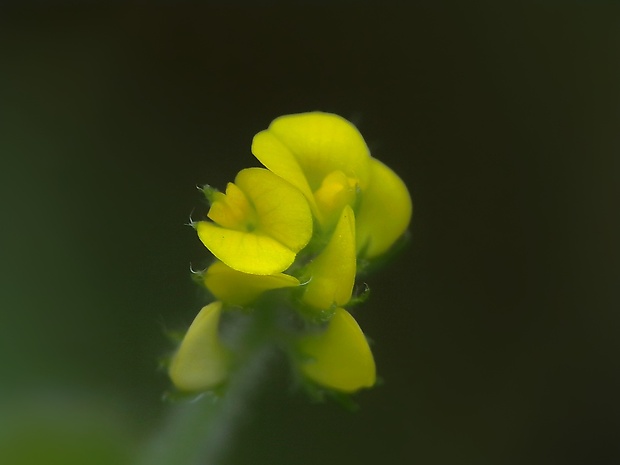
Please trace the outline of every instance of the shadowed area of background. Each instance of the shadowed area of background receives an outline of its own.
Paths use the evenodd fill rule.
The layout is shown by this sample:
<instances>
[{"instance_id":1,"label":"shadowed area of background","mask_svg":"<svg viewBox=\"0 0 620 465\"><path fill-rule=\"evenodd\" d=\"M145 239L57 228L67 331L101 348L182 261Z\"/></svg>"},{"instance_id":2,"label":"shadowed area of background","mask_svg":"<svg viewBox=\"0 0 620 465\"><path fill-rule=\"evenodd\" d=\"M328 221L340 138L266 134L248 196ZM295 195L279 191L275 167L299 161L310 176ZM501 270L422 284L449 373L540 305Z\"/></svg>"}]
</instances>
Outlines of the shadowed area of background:
<instances>
[{"instance_id":1,"label":"shadowed area of background","mask_svg":"<svg viewBox=\"0 0 620 465\"><path fill-rule=\"evenodd\" d=\"M207 211L196 185L225 186L241 168L258 165L249 151L252 137L278 115L314 110L336 112L358 125L374 156L390 165L408 184L415 204L411 246L392 264L368 279L372 298L354 313L372 342L383 385L357 396L362 410L351 415L333 403L313 405L299 392L292 392L284 364L274 363L273 376L239 430L226 464L367 464L387 461L422 464L616 463L620 458L620 401L617 190L620 116L620 9L612 6L514 9L458 6L413 6L405 10L341 7L222 9L190 7L58 8L7 10L0 16L0 187L3 211L0 328L0 409L0 443L20 449L16 435L27 439L25 449L63 452L63 441L87 448L57 463L84 463L82 453L115 463L157 424L166 405L160 400L169 383L156 362L171 348L164 331L187 327L205 300L190 279L189 266L205 266L207 254L186 221ZM36 430L13 428L18 417ZM50 430L65 438L50 441Z\"/></svg>"}]
</instances>

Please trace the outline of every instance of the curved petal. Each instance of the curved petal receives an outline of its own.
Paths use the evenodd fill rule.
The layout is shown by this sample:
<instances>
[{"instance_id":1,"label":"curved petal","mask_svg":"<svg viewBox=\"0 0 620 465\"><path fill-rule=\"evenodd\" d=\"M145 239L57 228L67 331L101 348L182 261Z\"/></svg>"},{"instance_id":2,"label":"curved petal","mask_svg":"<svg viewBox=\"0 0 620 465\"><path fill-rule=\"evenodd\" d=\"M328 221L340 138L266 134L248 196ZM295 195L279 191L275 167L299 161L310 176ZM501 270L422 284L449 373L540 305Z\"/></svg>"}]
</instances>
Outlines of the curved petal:
<instances>
[{"instance_id":1,"label":"curved petal","mask_svg":"<svg viewBox=\"0 0 620 465\"><path fill-rule=\"evenodd\" d=\"M315 191L314 195L316 203L321 212L322 217L321 224L326 231L330 231L338 220L345 205L354 205L358 190L357 180L349 178L341 171L334 171L326 176L323 180L320 188Z\"/></svg>"},{"instance_id":2,"label":"curved petal","mask_svg":"<svg viewBox=\"0 0 620 465\"><path fill-rule=\"evenodd\" d=\"M299 286L299 281L292 276L281 273L273 275L254 275L240 272L233 269L221 262L217 261L209 267L204 276L204 284L217 299L231 305L245 306L267 291L280 288Z\"/></svg>"},{"instance_id":3,"label":"curved petal","mask_svg":"<svg viewBox=\"0 0 620 465\"><path fill-rule=\"evenodd\" d=\"M279 140L290 150L301 167L310 186L313 191L319 187L323 179L328 173L338 170L343 172L348 176L358 179L361 187L365 187L368 177L368 169L369 151L363 138L355 126L345 119L335 114L319 112L305 113L281 116L273 121L267 130ZM269 154L255 153L256 157L271 170L270 163L272 159Z\"/></svg>"},{"instance_id":4,"label":"curved petal","mask_svg":"<svg viewBox=\"0 0 620 465\"><path fill-rule=\"evenodd\" d=\"M376 380L376 369L374 360L366 339L358 324L348 312L341 308L337 308L325 331L304 337L299 344L299 349L305 360L301 362L301 370L304 375L316 383L329 388L345 392L353 392L363 388L373 386Z\"/></svg>"},{"instance_id":5,"label":"curved petal","mask_svg":"<svg viewBox=\"0 0 620 465\"><path fill-rule=\"evenodd\" d=\"M294 252L298 252L307 244L311 237L313 228L311 211L307 201L301 192L286 181L266 169L258 168L249 168L239 172L234 183L245 193L255 209L258 223L257 231L273 238Z\"/></svg>"},{"instance_id":6,"label":"curved petal","mask_svg":"<svg viewBox=\"0 0 620 465\"><path fill-rule=\"evenodd\" d=\"M322 187L325 177L334 172L340 172L362 190L368 184L370 154L362 136L354 125L338 115L319 112L311 112L283 116L274 120L267 129L256 135L252 144L252 152L260 162L270 170L295 186L305 195L315 216L320 224L324 226L331 216L329 211L324 211L324 206L318 205L313 194Z\"/></svg>"},{"instance_id":7,"label":"curved petal","mask_svg":"<svg viewBox=\"0 0 620 465\"><path fill-rule=\"evenodd\" d=\"M218 336L218 327L222 306L222 302L213 302L202 309L195 318L172 361L169 368L169 376L177 388L184 391L198 391L210 389L223 382L228 375L229 359L229 352L221 343Z\"/></svg>"},{"instance_id":8,"label":"curved petal","mask_svg":"<svg viewBox=\"0 0 620 465\"><path fill-rule=\"evenodd\" d=\"M406 186L402 180L388 167L378 160L373 158L371 162L371 179L369 185L361 197L356 216L357 222L356 234L358 251L363 251L367 258L373 258L387 251L404 232L409 224L412 214L412 201Z\"/></svg>"},{"instance_id":9,"label":"curved petal","mask_svg":"<svg viewBox=\"0 0 620 465\"><path fill-rule=\"evenodd\" d=\"M205 246L220 260L235 270L250 274L267 275L278 273L288 268L294 261L296 254L288 248L270 237L260 234L222 228L210 222L201 221L196 224L198 236Z\"/></svg>"},{"instance_id":10,"label":"curved petal","mask_svg":"<svg viewBox=\"0 0 620 465\"><path fill-rule=\"evenodd\" d=\"M245 194L234 183L228 183L225 196L222 192L216 192L207 216L219 225L226 228L240 230L244 228L245 224L252 221L254 216L251 206Z\"/></svg>"},{"instance_id":11,"label":"curved petal","mask_svg":"<svg viewBox=\"0 0 620 465\"><path fill-rule=\"evenodd\" d=\"M344 305L350 300L356 272L355 220L353 210L347 205L343 210L339 220L327 246L322 251L308 266L309 280L302 300L311 306L321 310L328 309L334 305Z\"/></svg>"},{"instance_id":12,"label":"curved petal","mask_svg":"<svg viewBox=\"0 0 620 465\"><path fill-rule=\"evenodd\" d=\"M287 181L301 191L313 207L313 198L312 191L300 164L289 148L282 143L273 133L268 130L264 130L255 135L252 142L251 150L258 160L271 171Z\"/></svg>"}]
</instances>

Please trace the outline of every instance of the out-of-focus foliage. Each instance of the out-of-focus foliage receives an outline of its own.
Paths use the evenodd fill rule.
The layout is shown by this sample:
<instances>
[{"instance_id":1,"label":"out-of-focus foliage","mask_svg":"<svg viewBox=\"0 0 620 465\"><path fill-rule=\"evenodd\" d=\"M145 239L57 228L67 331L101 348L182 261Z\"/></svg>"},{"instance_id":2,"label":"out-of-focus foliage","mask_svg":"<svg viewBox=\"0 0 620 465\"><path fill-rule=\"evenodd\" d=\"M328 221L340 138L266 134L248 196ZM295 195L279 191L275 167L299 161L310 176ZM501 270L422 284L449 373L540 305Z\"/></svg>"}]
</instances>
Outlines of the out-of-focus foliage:
<instances>
[{"instance_id":1,"label":"out-of-focus foliage","mask_svg":"<svg viewBox=\"0 0 620 465\"><path fill-rule=\"evenodd\" d=\"M53 465L130 465L135 449L135 438L121 417L116 417L103 409L98 403L68 401L48 398L26 403L22 400L2 407L2 414L0 418L0 463L14 465L34 465L38 464Z\"/></svg>"}]
</instances>

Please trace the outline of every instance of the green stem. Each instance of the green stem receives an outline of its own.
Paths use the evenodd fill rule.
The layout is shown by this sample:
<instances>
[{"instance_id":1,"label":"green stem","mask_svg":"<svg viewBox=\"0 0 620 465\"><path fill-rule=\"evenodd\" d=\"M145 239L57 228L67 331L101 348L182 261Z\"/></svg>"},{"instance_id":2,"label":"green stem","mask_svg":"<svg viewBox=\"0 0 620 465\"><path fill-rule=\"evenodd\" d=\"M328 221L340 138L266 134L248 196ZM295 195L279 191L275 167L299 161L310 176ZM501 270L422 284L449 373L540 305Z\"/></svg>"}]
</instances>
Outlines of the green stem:
<instances>
[{"instance_id":1,"label":"green stem","mask_svg":"<svg viewBox=\"0 0 620 465\"><path fill-rule=\"evenodd\" d=\"M226 452L242 416L246 414L250 406L253 394L257 392L257 386L266 375L266 367L275 349L267 344L256 348L232 377L224 397L216 399L205 395L193 402L184 403L174 407L162 429L151 439L142 455L136 463L140 465L214 465L220 463Z\"/></svg>"}]
</instances>

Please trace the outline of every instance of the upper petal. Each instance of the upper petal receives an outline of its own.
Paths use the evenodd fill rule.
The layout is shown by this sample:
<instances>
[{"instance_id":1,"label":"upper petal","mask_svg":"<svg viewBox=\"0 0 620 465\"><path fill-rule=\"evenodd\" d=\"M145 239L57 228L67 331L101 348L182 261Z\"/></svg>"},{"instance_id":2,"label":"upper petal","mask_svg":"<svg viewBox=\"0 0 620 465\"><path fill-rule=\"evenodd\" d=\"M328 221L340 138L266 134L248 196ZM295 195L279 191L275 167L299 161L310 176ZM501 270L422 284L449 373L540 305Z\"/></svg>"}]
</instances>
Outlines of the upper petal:
<instances>
[{"instance_id":1,"label":"upper petal","mask_svg":"<svg viewBox=\"0 0 620 465\"><path fill-rule=\"evenodd\" d=\"M197 391L209 389L216 386L225 380L228 374L230 353L221 343L218 336L218 328L222 307L222 302L213 302L202 309L195 318L170 364L169 371L170 378L177 388L184 391Z\"/></svg>"},{"instance_id":2,"label":"upper petal","mask_svg":"<svg viewBox=\"0 0 620 465\"><path fill-rule=\"evenodd\" d=\"M368 181L370 155L362 136L354 125L338 115L319 112L311 112L283 116L274 120L268 129L257 134L253 140L252 151L258 160L271 171L287 180L303 192L320 222L323 222L322 213L313 200L313 192L320 188L325 177L335 171L340 171L350 178L356 179L360 188L364 189Z\"/></svg>"},{"instance_id":3,"label":"upper petal","mask_svg":"<svg viewBox=\"0 0 620 465\"><path fill-rule=\"evenodd\" d=\"M359 179L363 188L368 177L368 166L369 152L363 138L355 126L345 119L335 114L319 112L310 112L279 117L272 122L268 130L278 138L285 146L289 148L300 164L313 191L318 188L324 176L333 171L340 170L349 176Z\"/></svg>"},{"instance_id":4,"label":"upper petal","mask_svg":"<svg viewBox=\"0 0 620 465\"><path fill-rule=\"evenodd\" d=\"M288 147L273 133L268 130L264 130L254 136L251 150L258 160L271 171L290 183L302 192L307 199L314 212L315 206L311 188L299 162L289 147Z\"/></svg>"},{"instance_id":5,"label":"upper petal","mask_svg":"<svg viewBox=\"0 0 620 465\"><path fill-rule=\"evenodd\" d=\"M377 159L371 158L371 174L370 183L361 197L356 214L356 234L358 251L364 251L366 258L373 258L387 251L405 231L411 219L413 206L410 195L404 182L388 167Z\"/></svg>"},{"instance_id":6,"label":"upper petal","mask_svg":"<svg viewBox=\"0 0 620 465\"><path fill-rule=\"evenodd\" d=\"M325 331L319 333L306 336L299 342L299 350L304 358L300 367L304 375L320 385L345 392L353 392L365 387L372 387L376 380L376 369L374 360L366 338L354 318L345 309L337 308Z\"/></svg>"}]
</instances>

